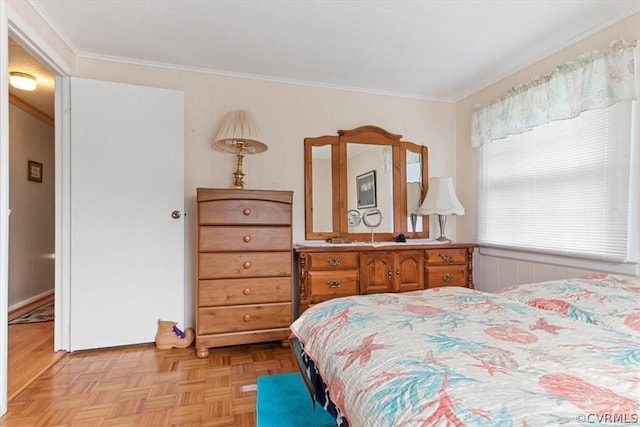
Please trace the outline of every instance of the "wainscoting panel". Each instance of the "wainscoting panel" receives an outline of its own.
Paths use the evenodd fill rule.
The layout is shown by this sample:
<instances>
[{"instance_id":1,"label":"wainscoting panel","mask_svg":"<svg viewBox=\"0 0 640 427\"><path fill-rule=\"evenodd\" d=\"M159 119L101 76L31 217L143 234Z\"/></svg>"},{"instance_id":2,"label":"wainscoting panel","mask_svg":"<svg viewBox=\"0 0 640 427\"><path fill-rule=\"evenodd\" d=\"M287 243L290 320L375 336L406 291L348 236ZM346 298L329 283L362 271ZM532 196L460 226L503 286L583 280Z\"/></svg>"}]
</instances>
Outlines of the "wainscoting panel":
<instances>
[{"instance_id":1,"label":"wainscoting panel","mask_svg":"<svg viewBox=\"0 0 640 427\"><path fill-rule=\"evenodd\" d=\"M477 251L474 255L474 278L475 288L482 291L495 292L501 289L512 285L570 278L597 271L606 271L600 263L592 264L593 268L589 269L589 265L585 263L585 268L528 261L496 256L484 255ZM557 257L558 263L563 262L563 257Z\"/></svg>"}]
</instances>

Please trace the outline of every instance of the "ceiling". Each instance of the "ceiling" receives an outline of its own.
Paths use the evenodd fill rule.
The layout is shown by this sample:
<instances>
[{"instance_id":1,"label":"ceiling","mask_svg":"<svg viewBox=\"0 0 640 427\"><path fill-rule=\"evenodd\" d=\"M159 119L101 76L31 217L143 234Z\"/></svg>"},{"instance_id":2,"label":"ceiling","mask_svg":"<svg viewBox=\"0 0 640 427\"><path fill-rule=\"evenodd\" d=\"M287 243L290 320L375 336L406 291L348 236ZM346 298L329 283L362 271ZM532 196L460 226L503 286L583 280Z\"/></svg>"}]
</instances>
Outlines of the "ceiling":
<instances>
[{"instance_id":1,"label":"ceiling","mask_svg":"<svg viewBox=\"0 0 640 427\"><path fill-rule=\"evenodd\" d=\"M163 0L116 1L112 0L29 0L79 56L119 60L136 63L167 66L182 69L317 85L436 100L457 101L627 16L640 11L640 1L624 0L425 0L421 1L303 0ZM10 51L11 66L19 67Z\"/></svg>"}]
</instances>

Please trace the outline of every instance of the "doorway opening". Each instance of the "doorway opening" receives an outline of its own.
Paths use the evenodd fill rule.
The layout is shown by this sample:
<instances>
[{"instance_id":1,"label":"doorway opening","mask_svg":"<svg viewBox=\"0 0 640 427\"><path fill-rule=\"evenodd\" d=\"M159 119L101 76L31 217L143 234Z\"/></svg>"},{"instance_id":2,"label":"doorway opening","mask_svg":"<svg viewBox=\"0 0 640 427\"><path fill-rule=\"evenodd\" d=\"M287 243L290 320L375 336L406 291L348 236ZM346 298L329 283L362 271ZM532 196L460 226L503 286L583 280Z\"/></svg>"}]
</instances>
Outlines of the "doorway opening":
<instances>
[{"instance_id":1,"label":"doorway opening","mask_svg":"<svg viewBox=\"0 0 640 427\"><path fill-rule=\"evenodd\" d=\"M10 37L8 43L8 71L27 74L35 77L37 88L31 92L9 86L9 205L11 209L9 220L9 247L8 316L10 320L48 301L55 300L55 124L54 118L55 92L55 75ZM54 352L54 322L45 322L10 324L8 328L8 400L12 399L40 374L59 359L65 352Z\"/></svg>"}]
</instances>

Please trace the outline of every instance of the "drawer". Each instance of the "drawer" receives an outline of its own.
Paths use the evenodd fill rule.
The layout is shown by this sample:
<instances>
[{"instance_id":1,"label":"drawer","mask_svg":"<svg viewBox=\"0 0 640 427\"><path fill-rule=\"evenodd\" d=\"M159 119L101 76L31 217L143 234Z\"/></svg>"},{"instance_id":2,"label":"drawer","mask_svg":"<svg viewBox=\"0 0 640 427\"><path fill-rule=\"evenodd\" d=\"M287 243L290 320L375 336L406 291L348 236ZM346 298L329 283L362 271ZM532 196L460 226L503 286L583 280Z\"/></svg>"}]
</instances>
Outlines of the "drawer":
<instances>
[{"instance_id":1,"label":"drawer","mask_svg":"<svg viewBox=\"0 0 640 427\"><path fill-rule=\"evenodd\" d=\"M198 308L198 334L225 333L267 329L288 327L292 322L292 303L275 303L277 304L234 306L228 307Z\"/></svg>"},{"instance_id":2,"label":"drawer","mask_svg":"<svg viewBox=\"0 0 640 427\"><path fill-rule=\"evenodd\" d=\"M198 267L198 279L209 279L263 277L292 276L292 259L291 252L239 252L237 253L200 253Z\"/></svg>"},{"instance_id":3,"label":"drawer","mask_svg":"<svg viewBox=\"0 0 640 427\"><path fill-rule=\"evenodd\" d=\"M308 271L306 284L309 286L308 293L309 297L338 296L348 296L358 294L358 281L359 275L358 270L346 270L342 271Z\"/></svg>"},{"instance_id":4,"label":"drawer","mask_svg":"<svg viewBox=\"0 0 640 427\"><path fill-rule=\"evenodd\" d=\"M254 278L203 280L198 281L198 307L248 304L252 304L276 302L292 302L292 277L271 277L269 278Z\"/></svg>"},{"instance_id":5,"label":"drawer","mask_svg":"<svg viewBox=\"0 0 640 427\"><path fill-rule=\"evenodd\" d=\"M460 264L466 264L467 260L467 249L430 249L425 251L426 265L437 265Z\"/></svg>"},{"instance_id":6,"label":"drawer","mask_svg":"<svg viewBox=\"0 0 640 427\"><path fill-rule=\"evenodd\" d=\"M450 266L428 267L427 270L427 284L426 288L430 288L444 286L460 286L465 287L467 286L468 272L466 265L461 265L459 266Z\"/></svg>"},{"instance_id":7,"label":"drawer","mask_svg":"<svg viewBox=\"0 0 640 427\"><path fill-rule=\"evenodd\" d=\"M307 263L306 270L335 270L358 269L358 254L355 252L324 252L322 253L309 253L307 256Z\"/></svg>"},{"instance_id":8,"label":"drawer","mask_svg":"<svg viewBox=\"0 0 640 427\"><path fill-rule=\"evenodd\" d=\"M237 226L201 226L199 229L199 251L205 252L214 251L250 251L273 250L291 250L292 246L291 228L287 226L274 227L264 226L260 227L245 226L241 227Z\"/></svg>"},{"instance_id":9,"label":"drawer","mask_svg":"<svg viewBox=\"0 0 640 427\"><path fill-rule=\"evenodd\" d=\"M198 217L200 225L228 225L232 224L245 225L255 224L256 225L291 225L291 205L287 203L261 200L226 200L215 200L202 202L198 203Z\"/></svg>"}]
</instances>

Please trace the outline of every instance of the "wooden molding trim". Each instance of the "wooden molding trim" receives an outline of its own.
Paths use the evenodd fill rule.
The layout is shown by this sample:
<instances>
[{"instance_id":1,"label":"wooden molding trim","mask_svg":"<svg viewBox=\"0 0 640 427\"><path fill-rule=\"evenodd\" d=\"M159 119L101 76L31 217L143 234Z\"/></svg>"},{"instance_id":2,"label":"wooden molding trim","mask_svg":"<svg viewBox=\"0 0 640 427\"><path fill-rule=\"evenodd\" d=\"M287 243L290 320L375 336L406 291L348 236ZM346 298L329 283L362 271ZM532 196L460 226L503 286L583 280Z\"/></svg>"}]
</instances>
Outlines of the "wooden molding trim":
<instances>
[{"instance_id":1,"label":"wooden molding trim","mask_svg":"<svg viewBox=\"0 0 640 427\"><path fill-rule=\"evenodd\" d=\"M54 118L48 115L27 103L18 97L12 94L9 94L9 103L21 109L39 119L53 126L55 125Z\"/></svg>"}]
</instances>

